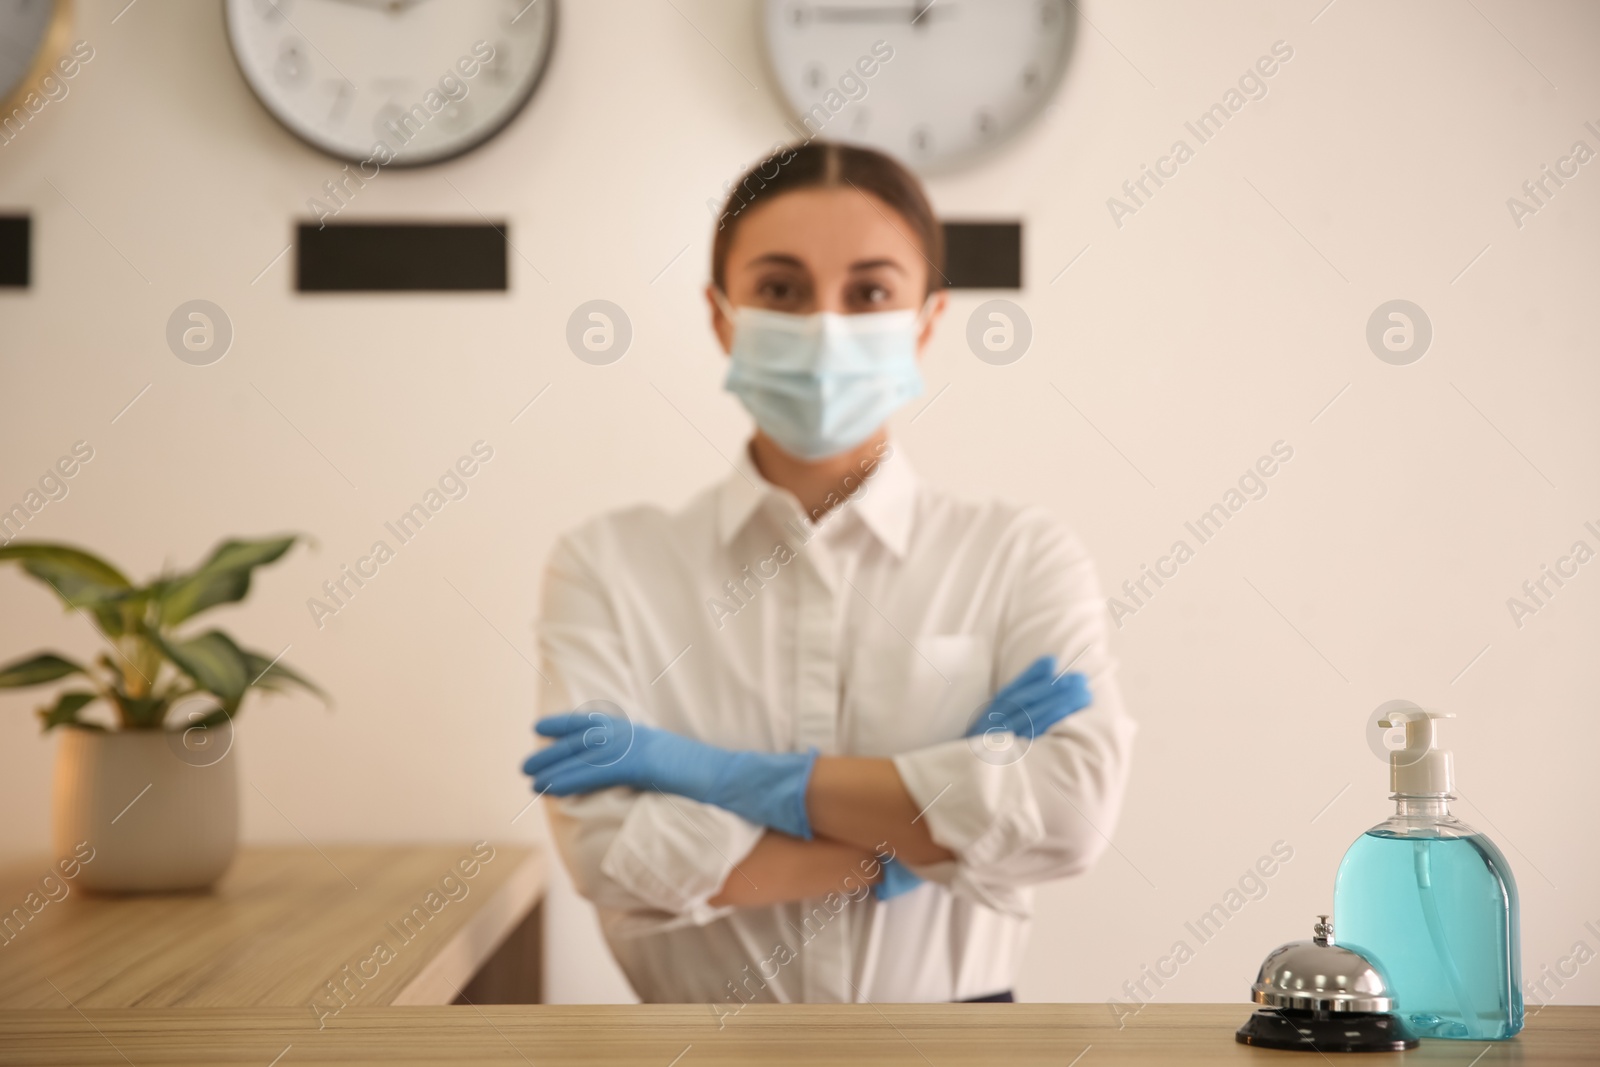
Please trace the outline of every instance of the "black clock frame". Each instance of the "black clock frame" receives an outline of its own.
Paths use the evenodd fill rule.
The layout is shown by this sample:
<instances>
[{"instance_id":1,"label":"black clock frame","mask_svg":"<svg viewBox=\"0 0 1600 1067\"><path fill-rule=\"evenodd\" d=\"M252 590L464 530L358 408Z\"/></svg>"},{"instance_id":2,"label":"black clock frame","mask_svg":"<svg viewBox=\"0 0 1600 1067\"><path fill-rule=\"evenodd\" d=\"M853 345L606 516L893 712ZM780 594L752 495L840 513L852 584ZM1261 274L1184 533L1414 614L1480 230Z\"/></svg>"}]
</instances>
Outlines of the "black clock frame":
<instances>
[{"instance_id":1,"label":"black clock frame","mask_svg":"<svg viewBox=\"0 0 1600 1067\"><path fill-rule=\"evenodd\" d=\"M481 147L505 130L525 109L547 74L551 64L560 25L560 9L557 0L535 0L549 6L550 27L537 72L522 95L501 121L486 129L480 136L445 155L424 160L408 161L398 156L383 167L398 169L418 169L455 160ZM258 105L281 127L302 143L331 158L348 163L365 163L371 156L347 155L317 142L294 128L273 110L256 90L240 61L239 51L234 47L232 15L228 5L224 3L224 27L230 56L243 82Z\"/></svg>"}]
</instances>

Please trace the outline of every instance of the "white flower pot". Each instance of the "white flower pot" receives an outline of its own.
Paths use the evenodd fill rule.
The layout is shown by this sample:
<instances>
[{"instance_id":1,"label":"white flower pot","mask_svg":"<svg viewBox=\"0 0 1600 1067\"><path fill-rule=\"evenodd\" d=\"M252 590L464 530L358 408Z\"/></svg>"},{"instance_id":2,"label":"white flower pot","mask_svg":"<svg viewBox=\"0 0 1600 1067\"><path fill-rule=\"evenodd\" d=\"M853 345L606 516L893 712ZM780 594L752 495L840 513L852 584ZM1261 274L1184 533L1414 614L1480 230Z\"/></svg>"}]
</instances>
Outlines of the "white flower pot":
<instances>
[{"instance_id":1,"label":"white flower pot","mask_svg":"<svg viewBox=\"0 0 1600 1067\"><path fill-rule=\"evenodd\" d=\"M86 889L110 892L194 890L210 886L224 873L235 855L238 835L238 782L235 757L230 755L231 731L227 726L196 739L197 731L128 730L103 732L70 727L60 728L54 782L54 853L71 856L82 841L93 847L93 860L83 865L78 883Z\"/></svg>"}]
</instances>

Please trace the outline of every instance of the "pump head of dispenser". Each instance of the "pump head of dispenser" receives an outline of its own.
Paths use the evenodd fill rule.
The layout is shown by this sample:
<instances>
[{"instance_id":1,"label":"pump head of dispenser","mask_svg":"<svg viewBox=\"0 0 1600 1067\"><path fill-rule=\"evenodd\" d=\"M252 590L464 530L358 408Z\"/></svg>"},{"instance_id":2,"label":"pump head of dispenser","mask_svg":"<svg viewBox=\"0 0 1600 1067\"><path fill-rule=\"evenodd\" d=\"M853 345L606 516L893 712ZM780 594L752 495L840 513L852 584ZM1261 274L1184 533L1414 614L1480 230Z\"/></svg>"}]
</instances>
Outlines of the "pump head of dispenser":
<instances>
[{"instance_id":1,"label":"pump head of dispenser","mask_svg":"<svg viewBox=\"0 0 1600 1067\"><path fill-rule=\"evenodd\" d=\"M1390 752L1391 793L1411 796L1444 796L1453 794L1454 780L1453 756L1450 750L1439 747L1438 720L1455 718L1454 713L1414 709L1395 710L1377 724L1385 729L1404 728L1405 745Z\"/></svg>"},{"instance_id":2,"label":"pump head of dispenser","mask_svg":"<svg viewBox=\"0 0 1600 1067\"><path fill-rule=\"evenodd\" d=\"M1394 1012L1397 1004L1386 979L1375 965L1354 949L1334 943L1332 926L1325 914L1315 926L1313 939L1287 943L1274 950L1265 959L1252 986L1252 1000L1261 1006L1236 1033L1237 1042L1262 1047L1327 1052L1399 1051L1417 1047L1418 1040Z\"/></svg>"}]
</instances>

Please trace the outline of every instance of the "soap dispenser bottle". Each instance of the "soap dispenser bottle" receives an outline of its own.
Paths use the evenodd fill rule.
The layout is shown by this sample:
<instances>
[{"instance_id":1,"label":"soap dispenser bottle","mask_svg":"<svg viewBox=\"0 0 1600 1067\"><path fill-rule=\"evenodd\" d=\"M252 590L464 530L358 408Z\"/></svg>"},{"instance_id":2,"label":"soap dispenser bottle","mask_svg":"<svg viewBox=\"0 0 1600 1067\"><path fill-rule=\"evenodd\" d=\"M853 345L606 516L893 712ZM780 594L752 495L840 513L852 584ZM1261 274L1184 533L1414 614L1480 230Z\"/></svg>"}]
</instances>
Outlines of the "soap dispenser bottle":
<instances>
[{"instance_id":1,"label":"soap dispenser bottle","mask_svg":"<svg viewBox=\"0 0 1600 1067\"><path fill-rule=\"evenodd\" d=\"M1380 966L1390 981L1398 1013L1422 1037L1493 1040L1513 1037L1523 1026L1518 893L1507 859L1489 839L1460 821L1448 811L1454 787L1452 754L1438 746L1438 722L1453 715L1416 709L1393 713L1378 725L1405 728L1405 747L1389 753L1395 815L1364 833L1346 852L1336 876L1334 916L1343 941Z\"/></svg>"}]
</instances>

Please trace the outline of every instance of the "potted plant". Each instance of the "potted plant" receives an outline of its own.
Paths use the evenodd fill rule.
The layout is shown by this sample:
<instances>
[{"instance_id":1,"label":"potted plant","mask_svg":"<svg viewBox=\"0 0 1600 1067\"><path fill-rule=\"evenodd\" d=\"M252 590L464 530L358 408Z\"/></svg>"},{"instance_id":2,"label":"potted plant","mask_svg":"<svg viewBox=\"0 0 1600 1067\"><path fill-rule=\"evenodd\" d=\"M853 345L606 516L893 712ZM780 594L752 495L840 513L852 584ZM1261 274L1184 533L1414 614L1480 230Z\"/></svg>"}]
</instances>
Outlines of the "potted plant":
<instances>
[{"instance_id":1,"label":"potted plant","mask_svg":"<svg viewBox=\"0 0 1600 1067\"><path fill-rule=\"evenodd\" d=\"M81 549L59 544L17 542L0 547L0 562L17 561L26 573L50 586L66 607L92 623L110 646L87 665L53 652L40 652L0 667L0 689L73 681L39 712L45 731L62 728L54 781L54 836L57 855L70 855L84 841L93 848L93 861L82 865L80 885L104 891L182 890L208 887L227 869L237 847L238 782L231 750L233 719L251 688L272 691L296 685L321 695L316 686L271 656L242 648L219 629L181 636L175 629L207 609L245 599L254 568L277 561L297 539L284 536L254 541L224 540L198 568L136 585L112 565ZM111 726L81 717L97 701L109 706Z\"/></svg>"}]
</instances>

